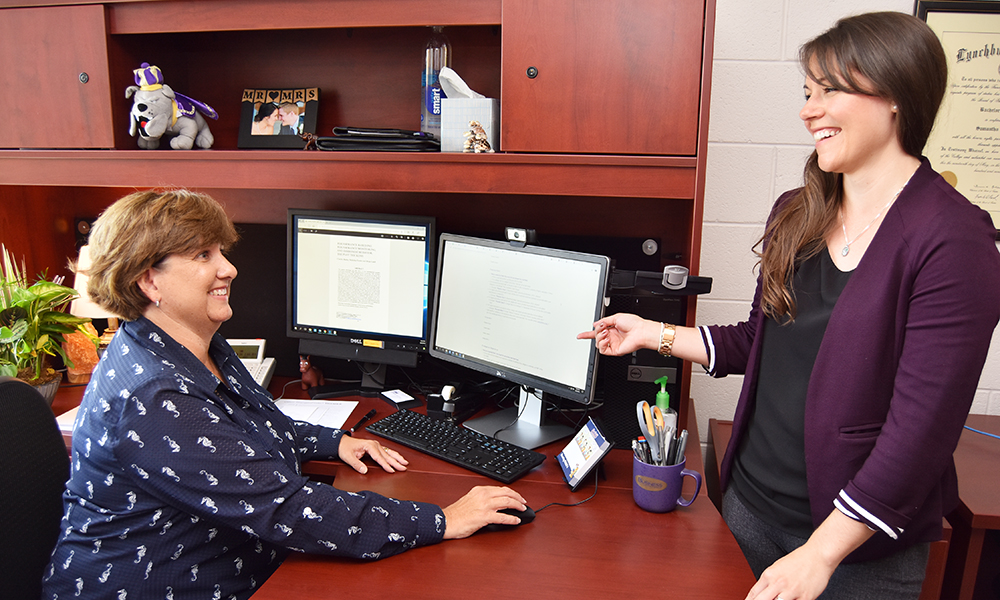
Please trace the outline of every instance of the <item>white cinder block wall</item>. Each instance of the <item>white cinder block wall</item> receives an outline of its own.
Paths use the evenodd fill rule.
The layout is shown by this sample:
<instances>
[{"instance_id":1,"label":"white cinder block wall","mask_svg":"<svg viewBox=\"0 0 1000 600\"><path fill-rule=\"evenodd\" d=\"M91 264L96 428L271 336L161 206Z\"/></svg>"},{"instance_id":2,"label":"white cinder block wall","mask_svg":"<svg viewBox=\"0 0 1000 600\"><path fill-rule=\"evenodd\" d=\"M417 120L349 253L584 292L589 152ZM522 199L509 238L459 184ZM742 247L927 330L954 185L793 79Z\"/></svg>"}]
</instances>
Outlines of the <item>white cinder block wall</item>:
<instances>
[{"instance_id":1,"label":"white cinder block wall","mask_svg":"<svg viewBox=\"0 0 1000 600\"><path fill-rule=\"evenodd\" d=\"M747 317L755 283L753 245L763 232L764 221L774 200L781 192L801 185L803 166L813 144L798 116L803 100L803 76L796 61L799 45L830 27L842 16L876 10L892 10L913 14L914 0L717 0L716 26L701 267L701 275L713 277L713 292L698 301L697 324L734 323ZM708 378L697 365L693 370L691 390L699 422L700 439L706 441L708 418L732 419L743 377ZM1000 336L996 334L971 412L982 414L1000 414Z\"/></svg>"}]
</instances>

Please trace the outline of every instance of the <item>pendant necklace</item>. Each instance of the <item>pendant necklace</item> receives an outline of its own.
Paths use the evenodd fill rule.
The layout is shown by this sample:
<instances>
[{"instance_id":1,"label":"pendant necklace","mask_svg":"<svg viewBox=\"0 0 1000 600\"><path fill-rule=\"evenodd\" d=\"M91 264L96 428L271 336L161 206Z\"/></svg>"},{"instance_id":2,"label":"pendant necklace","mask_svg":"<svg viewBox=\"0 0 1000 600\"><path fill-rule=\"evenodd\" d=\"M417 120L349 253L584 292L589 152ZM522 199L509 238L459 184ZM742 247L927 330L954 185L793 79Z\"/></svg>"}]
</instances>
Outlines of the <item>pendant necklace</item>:
<instances>
[{"instance_id":1,"label":"pendant necklace","mask_svg":"<svg viewBox=\"0 0 1000 600\"><path fill-rule=\"evenodd\" d=\"M840 207L840 215L845 242L845 245L841 251L842 256L846 257L849 253L851 244L855 242L880 218L882 214L898 197L905 187L905 183L889 201L869 223L864 228L853 240L849 240L846 230L846 226L843 213L843 206Z\"/></svg>"}]
</instances>

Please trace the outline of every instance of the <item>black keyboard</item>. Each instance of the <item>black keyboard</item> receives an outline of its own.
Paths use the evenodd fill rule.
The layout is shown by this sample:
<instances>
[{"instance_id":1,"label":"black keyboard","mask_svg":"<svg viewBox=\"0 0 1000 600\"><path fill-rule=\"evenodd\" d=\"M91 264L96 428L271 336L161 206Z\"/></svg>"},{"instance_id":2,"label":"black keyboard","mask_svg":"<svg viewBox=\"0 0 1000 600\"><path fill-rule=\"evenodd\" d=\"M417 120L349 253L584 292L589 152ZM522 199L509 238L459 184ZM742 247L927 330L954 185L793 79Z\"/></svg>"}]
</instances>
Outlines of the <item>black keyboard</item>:
<instances>
[{"instance_id":1,"label":"black keyboard","mask_svg":"<svg viewBox=\"0 0 1000 600\"><path fill-rule=\"evenodd\" d=\"M400 410L370 425L366 429L377 435L505 483L512 482L543 462L545 458L543 454L514 445L456 425L450 421L436 420L422 414L407 410Z\"/></svg>"}]
</instances>

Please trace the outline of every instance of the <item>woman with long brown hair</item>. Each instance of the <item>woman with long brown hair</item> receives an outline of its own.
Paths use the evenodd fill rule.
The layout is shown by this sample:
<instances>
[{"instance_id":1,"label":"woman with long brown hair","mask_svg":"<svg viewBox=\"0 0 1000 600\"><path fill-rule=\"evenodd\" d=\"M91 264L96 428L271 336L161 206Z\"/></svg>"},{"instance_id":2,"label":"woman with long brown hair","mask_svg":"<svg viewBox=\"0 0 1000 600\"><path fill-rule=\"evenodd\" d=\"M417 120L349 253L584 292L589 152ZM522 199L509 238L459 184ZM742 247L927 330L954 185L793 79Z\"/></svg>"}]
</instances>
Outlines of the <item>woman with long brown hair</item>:
<instances>
[{"instance_id":1,"label":"woman with long brown hair","mask_svg":"<svg viewBox=\"0 0 1000 600\"><path fill-rule=\"evenodd\" d=\"M903 13L882 12L848 17L800 49L806 102L799 115L816 143L807 162L803 188L784 193L776 202L759 245L759 276L749 319L732 326L677 327L626 314L608 316L579 337L595 339L602 354L623 355L644 347L704 365L713 377L745 373L731 440L722 465L723 515L759 580L747 596L761 600L809 600L815 598L918 598L931 542L941 538L941 517L957 505L957 482L952 456L974 396L1000 310L1000 258L990 217L950 186L921 155L947 86L946 59L937 37L922 21Z\"/></svg>"}]
</instances>

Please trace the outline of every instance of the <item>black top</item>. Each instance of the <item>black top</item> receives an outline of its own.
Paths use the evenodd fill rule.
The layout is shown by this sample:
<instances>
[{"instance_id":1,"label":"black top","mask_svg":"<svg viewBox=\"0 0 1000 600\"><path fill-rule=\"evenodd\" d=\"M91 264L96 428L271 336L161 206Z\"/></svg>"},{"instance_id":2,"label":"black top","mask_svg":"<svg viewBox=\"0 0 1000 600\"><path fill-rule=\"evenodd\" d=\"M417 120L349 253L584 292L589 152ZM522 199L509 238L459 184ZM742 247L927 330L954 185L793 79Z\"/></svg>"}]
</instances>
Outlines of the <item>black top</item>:
<instances>
[{"instance_id":1,"label":"black top","mask_svg":"<svg viewBox=\"0 0 1000 600\"><path fill-rule=\"evenodd\" d=\"M806 538L813 530L807 485L804 440L805 399L812 369L832 311L851 274L837 269L825 248L799 266L793 280L797 314L794 321L780 323L770 318L765 319L757 394L748 429L733 463L732 485L744 504L762 520L788 533Z\"/></svg>"}]
</instances>

